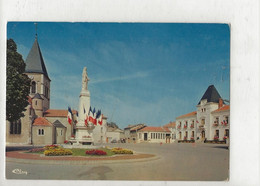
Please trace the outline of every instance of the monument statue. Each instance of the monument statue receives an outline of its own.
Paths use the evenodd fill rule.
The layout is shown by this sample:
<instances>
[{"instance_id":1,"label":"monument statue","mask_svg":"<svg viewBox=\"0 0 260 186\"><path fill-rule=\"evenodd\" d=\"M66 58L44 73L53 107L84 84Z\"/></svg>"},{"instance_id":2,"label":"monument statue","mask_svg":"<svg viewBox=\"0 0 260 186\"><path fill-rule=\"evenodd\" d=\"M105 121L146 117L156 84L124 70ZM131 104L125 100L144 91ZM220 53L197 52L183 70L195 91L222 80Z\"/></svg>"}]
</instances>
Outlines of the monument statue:
<instances>
[{"instance_id":1,"label":"monument statue","mask_svg":"<svg viewBox=\"0 0 260 186\"><path fill-rule=\"evenodd\" d=\"M88 77L87 72L87 68L85 67L83 68L82 79L82 90L88 90L88 86L87 88L88 85L88 81L90 80Z\"/></svg>"}]
</instances>

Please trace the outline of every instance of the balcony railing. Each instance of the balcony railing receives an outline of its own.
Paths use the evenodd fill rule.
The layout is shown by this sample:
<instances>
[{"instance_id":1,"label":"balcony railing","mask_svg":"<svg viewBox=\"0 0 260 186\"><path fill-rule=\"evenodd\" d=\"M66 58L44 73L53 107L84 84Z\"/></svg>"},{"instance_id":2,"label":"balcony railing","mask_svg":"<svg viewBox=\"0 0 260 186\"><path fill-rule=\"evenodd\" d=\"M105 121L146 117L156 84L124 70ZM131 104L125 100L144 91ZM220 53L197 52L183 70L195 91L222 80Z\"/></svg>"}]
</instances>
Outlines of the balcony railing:
<instances>
[{"instance_id":1,"label":"balcony railing","mask_svg":"<svg viewBox=\"0 0 260 186\"><path fill-rule=\"evenodd\" d=\"M194 128L194 124L192 124L191 123L190 128Z\"/></svg>"},{"instance_id":2,"label":"balcony railing","mask_svg":"<svg viewBox=\"0 0 260 186\"><path fill-rule=\"evenodd\" d=\"M215 127L219 126L219 124L217 123L213 123L214 128Z\"/></svg>"},{"instance_id":3,"label":"balcony railing","mask_svg":"<svg viewBox=\"0 0 260 186\"><path fill-rule=\"evenodd\" d=\"M187 129L187 125L184 125L184 129Z\"/></svg>"}]
</instances>

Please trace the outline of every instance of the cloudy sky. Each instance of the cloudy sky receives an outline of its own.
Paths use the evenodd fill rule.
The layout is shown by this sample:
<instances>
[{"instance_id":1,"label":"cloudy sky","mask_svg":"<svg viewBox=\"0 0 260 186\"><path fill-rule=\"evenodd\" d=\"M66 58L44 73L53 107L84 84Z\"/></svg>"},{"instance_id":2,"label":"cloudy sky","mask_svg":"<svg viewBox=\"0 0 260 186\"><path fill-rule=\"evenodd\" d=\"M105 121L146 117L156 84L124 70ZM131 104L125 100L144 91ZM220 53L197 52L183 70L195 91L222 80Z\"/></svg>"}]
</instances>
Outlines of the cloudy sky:
<instances>
[{"instance_id":1,"label":"cloudy sky","mask_svg":"<svg viewBox=\"0 0 260 186\"><path fill-rule=\"evenodd\" d=\"M142 123L152 126L161 126L175 120L177 116L196 110L196 106L209 85L214 84L222 98L230 100L230 92L230 33L229 26L225 24L201 24L147 23L48 23L40 22L37 26L38 40L51 82L51 109L67 109L68 105L74 109L78 109L79 95L81 88L82 68L87 67L90 80L88 87L91 94L91 106L99 109L108 117L108 121L116 122L121 129L129 124ZM18 52L22 54L25 61L35 38L35 26L33 22L9 22L7 26L7 38L13 38L18 47Z\"/></svg>"}]
</instances>

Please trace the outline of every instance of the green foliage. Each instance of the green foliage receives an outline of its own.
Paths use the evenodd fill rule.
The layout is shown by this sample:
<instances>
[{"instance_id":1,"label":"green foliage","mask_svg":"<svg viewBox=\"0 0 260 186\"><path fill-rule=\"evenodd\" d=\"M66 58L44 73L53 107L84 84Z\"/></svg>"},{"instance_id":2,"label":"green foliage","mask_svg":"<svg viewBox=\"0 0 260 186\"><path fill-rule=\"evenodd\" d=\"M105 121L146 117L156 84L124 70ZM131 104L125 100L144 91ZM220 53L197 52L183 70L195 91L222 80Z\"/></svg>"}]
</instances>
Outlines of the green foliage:
<instances>
[{"instance_id":1,"label":"green foliage","mask_svg":"<svg viewBox=\"0 0 260 186\"><path fill-rule=\"evenodd\" d=\"M92 150L90 149L86 149L74 148L70 150L73 152L73 156L86 156L86 150ZM98 148L101 150L105 151L107 154L107 156L111 156L115 154L116 153L113 153L110 149L104 148Z\"/></svg>"},{"instance_id":2,"label":"green foliage","mask_svg":"<svg viewBox=\"0 0 260 186\"><path fill-rule=\"evenodd\" d=\"M23 112L28 104L28 97L30 89L30 81L29 77L25 74L24 75L25 69L25 64L22 58L22 55L17 52L17 48L16 43L12 40L14 39L10 39L8 40L7 41L7 65L6 72L7 70L6 91L6 119L11 122L15 121L24 116Z\"/></svg>"},{"instance_id":3,"label":"green foliage","mask_svg":"<svg viewBox=\"0 0 260 186\"><path fill-rule=\"evenodd\" d=\"M119 128L116 123L112 122L108 122L107 125L108 127L115 128Z\"/></svg>"}]
</instances>

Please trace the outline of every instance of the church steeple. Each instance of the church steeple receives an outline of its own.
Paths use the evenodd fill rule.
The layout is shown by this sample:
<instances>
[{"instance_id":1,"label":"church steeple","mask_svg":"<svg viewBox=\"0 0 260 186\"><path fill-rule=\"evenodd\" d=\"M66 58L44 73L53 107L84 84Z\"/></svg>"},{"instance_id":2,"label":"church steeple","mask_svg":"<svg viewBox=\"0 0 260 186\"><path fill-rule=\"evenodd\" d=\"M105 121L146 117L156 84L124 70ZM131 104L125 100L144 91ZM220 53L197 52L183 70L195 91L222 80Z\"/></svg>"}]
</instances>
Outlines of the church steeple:
<instances>
[{"instance_id":1,"label":"church steeple","mask_svg":"<svg viewBox=\"0 0 260 186\"><path fill-rule=\"evenodd\" d=\"M37 102L41 102L42 104L37 106L37 108L41 107L41 111L45 111L49 109L50 107L50 81L51 81L48 75L47 71L42 55L38 42L37 31L37 24L36 27L35 40L31 49L25 61L26 65L25 72L31 79L30 95L31 97L35 97L35 95L39 94L42 99L41 101L35 101ZM37 113L40 114L42 113Z\"/></svg>"},{"instance_id":2,"label":"church steeple","mask_svg":"<svg viewBox=\"0 0 260 186\"><path fill-rule=\"evenodd\" d=\"M36 37L33 45L26 59L25 64L26 62L26 67L25 72L28 73L39 73L44 74L49 80L49 78L44 61L42 55L38 42L37 38L37 34L36 32Z\"/></svg>"}]
</instances>

